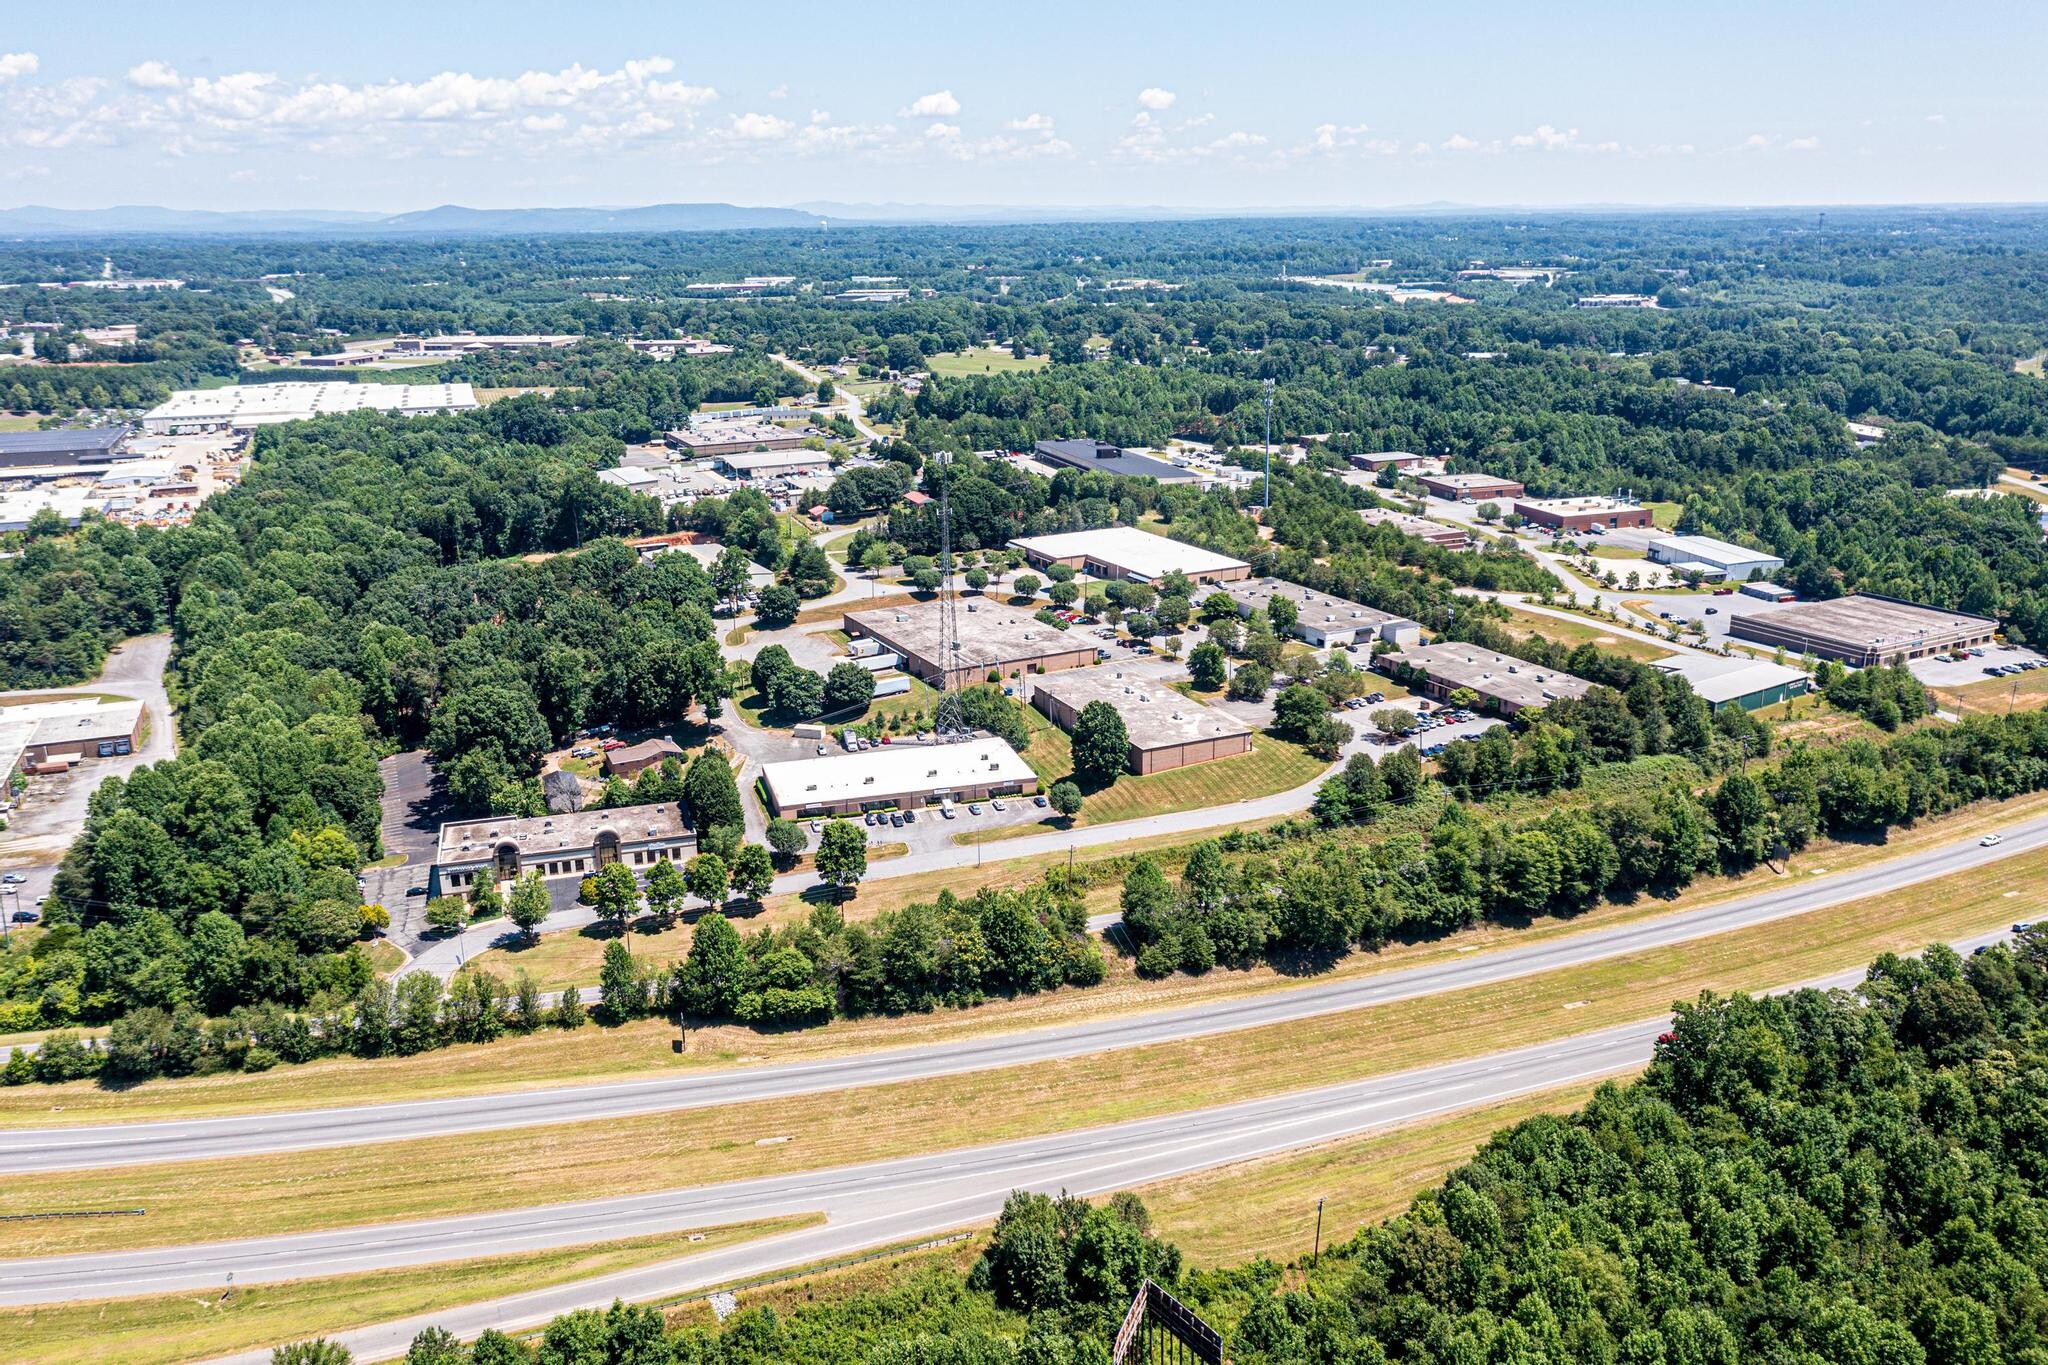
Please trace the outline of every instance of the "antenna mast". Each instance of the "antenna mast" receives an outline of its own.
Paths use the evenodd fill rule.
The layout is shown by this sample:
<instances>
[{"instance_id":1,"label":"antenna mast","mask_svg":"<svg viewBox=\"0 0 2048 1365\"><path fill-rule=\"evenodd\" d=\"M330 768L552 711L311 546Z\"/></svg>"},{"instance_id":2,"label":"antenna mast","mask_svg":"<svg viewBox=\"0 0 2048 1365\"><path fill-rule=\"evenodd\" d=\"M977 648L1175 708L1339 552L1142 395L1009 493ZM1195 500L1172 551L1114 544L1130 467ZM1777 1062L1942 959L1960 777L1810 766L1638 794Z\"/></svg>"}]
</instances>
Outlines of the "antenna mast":
<instances>
[{"instance_id":1,"label":"antenna mast","mask_svg":"<svg viewBox=\"0 0 2048 1365\"><path fill-rule=\"evenodd\" d=\"M940 642L939 652L943 669L939 682L940 695L936 706L935 726L941 738L955 737L966 728L965 709L960 696L961 639L951 537L950 506L951 452L939 451L933 455L942 467L939 498L940 546L939 566L940 580L938 603Z\"/></svg>"}]
</instances>

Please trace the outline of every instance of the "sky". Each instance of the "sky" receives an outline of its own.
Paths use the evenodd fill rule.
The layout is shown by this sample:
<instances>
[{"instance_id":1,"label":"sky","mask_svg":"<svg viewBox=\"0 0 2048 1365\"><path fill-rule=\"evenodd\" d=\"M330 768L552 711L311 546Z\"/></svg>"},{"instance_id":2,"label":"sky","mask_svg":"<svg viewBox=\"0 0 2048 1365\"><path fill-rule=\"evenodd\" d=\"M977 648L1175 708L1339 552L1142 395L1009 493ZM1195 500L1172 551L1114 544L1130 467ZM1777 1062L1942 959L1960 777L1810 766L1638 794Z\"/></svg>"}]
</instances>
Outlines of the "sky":
<instances>
[{"instance_id":1,"label":"sky","mask_svg":"<svg viewBox=\"0 0 2048 1365\"><path fill-rule=\"evenodd\" d=\"M15 1L0 11L0 206L410 210L446 203L499 207L721 202L1213 208L1392 207L1444 202L1499 205L2041 202L2048 199L2048 87L2037 67L2048 46L2048 7L2037 3L1582 3L1133 3L737 4L448 0L371 6L95 0L88 11Z\"/></svg>"}]
</instances>

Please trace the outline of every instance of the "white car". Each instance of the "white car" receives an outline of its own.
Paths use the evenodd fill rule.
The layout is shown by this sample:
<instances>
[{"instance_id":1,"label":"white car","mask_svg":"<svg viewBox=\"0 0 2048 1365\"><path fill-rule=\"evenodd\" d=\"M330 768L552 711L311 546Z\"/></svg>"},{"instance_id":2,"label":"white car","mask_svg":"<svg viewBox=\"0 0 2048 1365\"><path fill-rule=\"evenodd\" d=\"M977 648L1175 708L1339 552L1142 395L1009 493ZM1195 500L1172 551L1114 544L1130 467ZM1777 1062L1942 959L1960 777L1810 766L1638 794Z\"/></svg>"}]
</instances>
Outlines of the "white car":
<instances>
[{"instance_id":1,"label":"white car","mask_svg":"<svg viewBox=\"0 0 2048 1365\"><path fill-rule=\"evenodd\" d=\"M1979 841L1980 846L1988 847L1998 845L2002 843L2002 836L1997 833L1989 833L1982 837Z\"/></svg>"},{"instance_id":2,"label":"white car","mask_svg":"<svg viewBox=\"0 0 2048 1365\"><path fill-rule=\"evenodd\" d=\"M991 802L994 810L999 811L1007 810L1005 804L1001 799L996 799Z\"/></svg>"}]
</instances>

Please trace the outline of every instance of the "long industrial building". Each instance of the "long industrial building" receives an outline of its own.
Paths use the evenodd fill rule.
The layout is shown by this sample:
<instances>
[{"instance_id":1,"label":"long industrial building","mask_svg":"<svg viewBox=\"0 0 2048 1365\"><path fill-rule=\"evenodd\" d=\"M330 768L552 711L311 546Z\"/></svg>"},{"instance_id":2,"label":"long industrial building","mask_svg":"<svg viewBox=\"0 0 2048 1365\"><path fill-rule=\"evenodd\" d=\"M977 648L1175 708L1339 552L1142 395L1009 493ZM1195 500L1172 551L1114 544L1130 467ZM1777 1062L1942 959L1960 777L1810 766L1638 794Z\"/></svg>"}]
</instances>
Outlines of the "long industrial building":
<instances>
[{"instance_id":1,"label":"long industrial building","mask_svg":"<svg viewBox=\"0 0 2048 1365\"><path fill-rule=\"evenodd\" d=\"M1037 671L1052 672L1095 664L1099 649L1094 639L1053 627L1022 611L985 599L962 599L956 605L960 639L949 660L942 655L940 602L846 612L841 626L850 640L875 639L902 658L902 670L934 686L975 684L994 674L1007 678Z\"/></svg>"},{"instance_id":2,"label":"long industrial building","mask_svg":"<svg viewBox=\"0 0 2048 1365\"><path fill-rule=\"evenodd\" d=\"M1031 703L1056 725L1071 734L1087 704L1099 701L1112 706L1123 718L1129 742L1128 771L1140 776L1250 752L1251 728L1227 713L1196 701L1156 680L1105 667L1041 678L1032 684Z\"/></svg>"},{"instance_id":3,"label":"long industrial building","mask_svg":"<svg viewBox=\"0 0 2048 1365\"><path fill-rule=\"evenodd\" d=\"M1390 655L1386 661L1420 679L1428 695L1444 700L1460 689L1469 689L1505 717L1562 699L1583 697L1594 684L1573 675L1464 642L1442 642Z\"/></svg>"},{"instance_id":4,"label":"long industrial building","mask_svg":"<svg viewBox=\"0 0 2048 1365\"><path fill-rule=\"evenodd\" d=\"M531 870L546 879L588 876L613 863L644 870L659 861L686 862L695 852L696 842L680 804L669 803L598 810L577 810L545 817L515 819L495 817L449 823L440 828L435 863L429 878L430 895L470 889L487 870L500 886Z\"/></svg>"},{"instance_id":5,"label":"long industrial building","mask_svg":"<svg viewBox=\"0 0 2048 1365\"><path fill-rule=\"evenodd\" d=\"M1481 501L1519 497L1526 492L1525 486L1519 481L1481 473L1455 473L1451 474L1418 474L1416 479L1430 494L1449 501Z\"/></svg>"},{"instance_id":6,"label":"long industrial building","mask_svg":"<svg viewBox=\"0 0 2048 1365\"><path fill-rule=\"evenodd\" d=\"M475 409L478 405L470 383L420 385L371 383L355 384L336 381L263 383L173 392L167 401L142 416L142 429L151 434L176 434L244 429L360 411L377 411L407 416Z\"/></svg>"},{"instance_id":7,"label":"long industrial building","mask_svg":"<svg viewBox=\"0 0 2048 1365\"><path fill-rule=\"evenodd\" d=\"M1387 508L1377 507L1361 509L1359 515L1367 524L1390 526L1404 535L1443 549L1458 551L1470 549L1472 542L1469 532L1461 527L1447 525Z\"/></svg>"},{"instance_id":8,"label":"long industrial building","mask_svg":"<svg viewBox=\"0 0 2048 1365\"><path fill-rule=\"evenodd\" d=\"M1751 642L1842 661L1853 666L1869 666L1924 657L1990 643L1999 628L1995 619L1938 609L1876 594L1858 594L1835 599L1792 603L1732 617L1727 628L1732 636Z\"/></svg>"},{"instance_id":9,"label":"long industrial building","mask_svg":"<svg viewBox=\"0 0 2048 1365\"><path fill-rule=\"evenodd\" d=\"M1769 577L1784 567L1782 557L1705 536L1674 535L1651 540L1645 548L1650 561L1682 572L1695 571L1709 577L1737 583Z\"/></svg>"},{"instance_id":10,"label":"long industrial building","mask_svg":"<svg viewBox=\"0 0 2048 1365\"><path fill-rule=\"evenodd\" d=\"M0 433L0 467L11 468L82 466L111 463L117 459L122 445L132 432L128 426L117 426Z\"/></svg>"},{"instance_id":11,"label":"long industrial building","mask_svg":"<svg viewBox=\"0 0 2048 1365\"><path fill-rule=\"evenodd\" d=\"M1698 653L1682 653L1651 661L1651 666L1663 672L1685 678L1695 692L1717 711L1732 705L1747 710L1759 709L1807 693L1812 679L1801 669L1744 656L1724 657Z\"/></svg>"},{"instance_id":12,"label":"long industrial building","mask_svg":"<svg viewBox=\"0 0 2048 1365\"><path fill-rule=\"evenodd\" d=\"M1543 499L1515 499L1512 510L1528 523L1562 532L1577 534L1595 529L1648 528L1654 523L1651 511L1639 503L1604 496Z\"/></svg>"},{"instance_id":13,"label":"long industrial building","mask_svg":"<svg viewBox=\"0 0 2048 1365\"><path fill-rule=\"evenodd\" d=\"M1249 563L1129 526L1112 526L1098 529L1012 539L1009 546L1022 552L1030 563L1042 569L1061 564L1100 579L1118 579L1152 584L1178 570L1195 583L1236 581L1250 576Z\"/></svg>"},{"instance_id":14,"label":"long industrial building","mask_svg":"<svg viewBox=\"0 0 2048 1365\"><path fill-rule=\"evenodd\" d=\"M1051 465L1084 471L1153 479L1162 483L1184 483L1198 481L1201 475L1170 463L1105 442L1084 439L1040 440L1034 446L1036 457Z\"/></svg>"},{"instance_id":15,"label":"long industrial building","mask_svg":"<svg viewBox=\"0 0 2048 1365\"><path fill-rule=\"evenodd\" d=\"M1293 601L1298 615L1290 632L1316 648L1337 647L1381 641L1404 646L1419 643L1421 628L1418 622L1288 581L1268 577L1240 582L1226 589L1240 616L1249 617L1254 611L1267 607L1276 597Z\"/></svg>"},{"instance_id":16,"label":"long industrial building","mask_svg":"<svg viewBox=\"0 0 2048 1365\"><path fill-rule=\"evenodd\" d=\"M763 764L762 787L769 806L778 817L809 818L854 814L867 810L924 808L948 800L964 802L1037 792L1037 774L1005 741L992 737L978 737L947 743L901 743L870 748L860 752Z\"/></svg>"},{"instance_id":17,"label":"long industrial building","mask_svg":"<svg viewBox=\"0 0 2048 1365\"><path fill-rule=\"evenodd\" d=\"M131 753L140 732L145 709L142 702L129 700L107 702L93 696L23 704L0 708L0 779L12 768L33 769Z\"/></svg>"}]
</instances>

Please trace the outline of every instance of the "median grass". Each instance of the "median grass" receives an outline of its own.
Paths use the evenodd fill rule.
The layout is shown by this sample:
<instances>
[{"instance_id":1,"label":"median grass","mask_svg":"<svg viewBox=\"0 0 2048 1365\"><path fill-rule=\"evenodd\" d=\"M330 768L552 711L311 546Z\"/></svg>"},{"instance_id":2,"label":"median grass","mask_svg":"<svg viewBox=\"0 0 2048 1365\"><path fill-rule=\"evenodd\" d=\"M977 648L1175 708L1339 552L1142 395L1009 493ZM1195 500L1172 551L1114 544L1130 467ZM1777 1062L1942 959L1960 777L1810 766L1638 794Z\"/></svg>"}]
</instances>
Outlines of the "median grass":
<instances>
[{"instance_id":1,"label":"median grass","mask_svg":"<svg viewBox=\"0 0 2048 1365\"><path fill-rule=\"evenodd\" d=\"M145 1207L146 1218L10 1223L0 1235L0 1256L22 1256L244 1237L437 1216L699 1185L986 1144L1229 1103L1472 1057L1506 1045L1525 1046L1644 1019L1707 990L1765 989L1859 967L1878 955L1994 929L2033 912L2048 860L2042 851L1992 862L1939 897L1920 885L1760 926L1520 979L1227 1034L990 1071L700 1110L339 1149L13 1178L0 1183L0 1214L106 1207ZM507 1175L515 1169L546 1173L530 1181Z\"/></svg>"},{"instance_id":2,"label":"median grass","mask_svg":"<svg viewBox=\"0 0 2048 1365\"><path fill-rule=\"evenodd\" d=\"M1144 982L1132 976L1127 959L1111 956L1109 981L1096 988L989 1002L974 1009L890 1018L837 1021L823 1028L768 1035L733 1025L691 1030L691 1052L671 1054L672 1027L651 1019L616 1029L546 1030L485 1045L456 1046L408 1058L335 1058L299 1067L154 1082L130 1089L101 1088L90 1082L0 1089L0 1129L204 1117L420 1099L628 1079L769 1062L800 1061L1127 1014L1299 988L1303 978L1266 967ZM1677 898L1598 907L1570 919L1544 919L1522 928L1485 924L1442 938L1351 955L1314 979L1317 984L1535 942L1765 892L1785 880L1769 869L1701 880ZM2048 813L2048 792L1962 811L1894 834L1888 842L1813 846L1790 865L1794 877L1852 870ZM851 918L861 918L963 886L963 869L941 869L869 885L842 909ZM1037 880L1046 865L1043 856L987 864L971 884L1016 887ZM1118 843L1100 859L1150 850L1169 860L1188 845L1188 836L1176 834ZM741 923L742 931L809 913L809 904L795 896L772 897L762 918ZM1118 892L1112 880L1086 894L1090 911L1114 910ZM1926 895L1925 882L1898 894Z\"/></svg>"},{"instance_id":3,"label":"median grass","mask_svg":"<svg viewBox=\"0 0 2048 1365\"><path fill-rule=\"evenodd\" d=\"M814 1225L823 1220L813 1215L722 1226L695 1233L669 1233L576 1247L335 1277L246 1286L229 1291L175 1294L0 1311L0 1364L83 1365L116 1359L134 1365L163 1365L272 1346L280 1342L333 1333L652 1264Z\"/></svg>"},{"instance_id":4,"label":"median grass","mask_svg":"<svg viewBox=\"0 0 2048 1365\"><path fill-rule=\"evenodd\" d=\"M1578 623L1510 606L1508 620L1502 624L1508 632L1521 636L1539 635L1554 643L1570 647L1591 643L1603 650L1641 661L1669 656L1673 649L1639 637L1624 628L1590 620Z\"/></svg>"}]
</instances>

